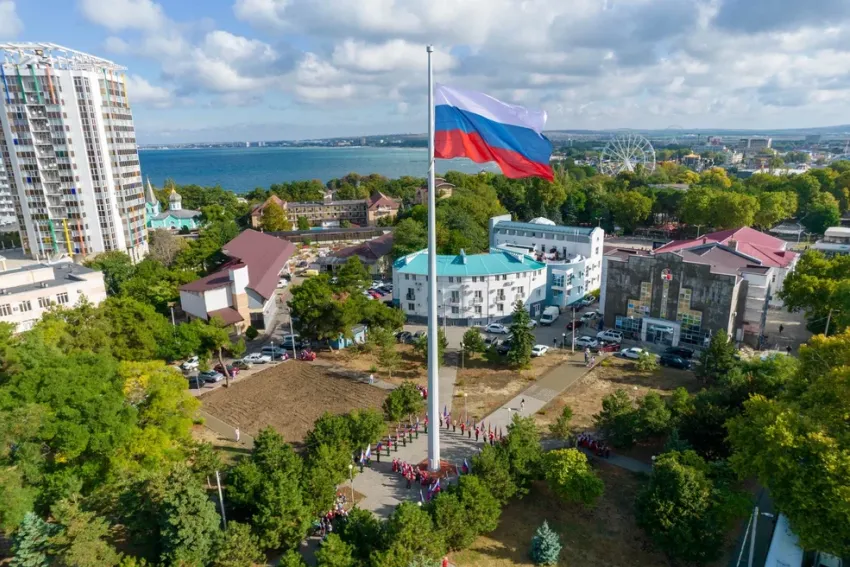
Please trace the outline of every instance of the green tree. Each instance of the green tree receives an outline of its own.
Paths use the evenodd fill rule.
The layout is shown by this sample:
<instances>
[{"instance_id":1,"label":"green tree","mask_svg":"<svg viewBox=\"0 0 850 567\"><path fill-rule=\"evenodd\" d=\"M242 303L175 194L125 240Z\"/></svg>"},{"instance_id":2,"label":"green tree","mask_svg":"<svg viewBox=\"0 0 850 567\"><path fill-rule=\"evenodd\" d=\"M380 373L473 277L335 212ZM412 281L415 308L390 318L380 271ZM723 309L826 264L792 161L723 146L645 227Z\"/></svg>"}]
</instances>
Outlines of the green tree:
<instances>
[{"instance_id":1,"label":"green tree","mask_svg":"<svg viewBox=\"0 0 850 567\"><path fill-rule=\"evenodd\" d=\"M444 538L449 550L461 550L472 544L477 535L467 521L465 508L456 494L449 492L442 492L432 501L431 510L436 529Z\"/></svg>"},{"instance_id":2,"label":"green tree","mask_svg":"<svg viewBox=\"0 0 850 567\"><path fill-rule=\"evenodd\" d=\"M704 382L710 382L715 381L720 377L725 375L737 367L738 363L736 358L737 354L737 350L724 330L720 330L712 335L708 348L702 351L700 355L700 363L696 369L696 376Z\"/></svg>"},{"instance_id":3,"label":"green tree","mask_svg":"<svg viewBox=\"0 0 850 567\"><path fill-rule=\"evenodd\" d=\"M25 516L21 524L14 535L12 543L12 548L14 555L10 563L11 567L47 567L50 563L48 559L49 540L55 533L55 526L50 525L30 511Z\"/></svg>"},{"instance_id":4,"label":"green tree","mask_svg":"<svg viewBox=\"0 0 850 567\"><path fill-rule=\"evenodd\" d=\"M411 383L406 382L401 385L390 392L390 393L384 401L382 406L386 417L389 421L400 421L411 415L418 414L424 408L424 400L418 389Z\"/></svg>"},{"instance_id":5,"label":"green tree","mask_svg":"<svg viewBox=\"0 0 850 567\"><path fill-rule=\"evenodd\" d=\"M613 193L609 197L609 205L615 223L623 228L627 233L631 233L639 224L647 219L651 212L653 204L653 199L644 195L637 191L621 191Z\"/></svg>"},{"instance_id":6,"label":"green tree","mask_svg":"<svg viewBox=\"0 0 850 567\"><path fill-rule=\"evenodd\" d=\"M685 194L680 206L679 216L682 221L690 225L697 225L706 226L710 224L712 212L711 210L712 198L715 192L711 189L707 187L693 187Z\"/></svg>"},{"instance_id":7,"label":"green tree","mask_svg":"<svg viewBox=\"0 0 850 567\"><path fill-rule=\"evenodd\" d=\"M316 553L317 566L322 567L352 567L356 564L352 555L354 547L343 541L336 533L331 533L325 539L322 545Z\"/></svg>"},{"instance_id":8,"label":"green tree","mask_svg":"<svg viewBox=\"0 0 850 567\"><path fill-rule=\"evenodd\" d=\"M99 254L85 263L86 266L103 272L107 291L111 295L116 295L120 293L122 288L123 283L131 277L134 270L132 261L126 253L118 251L110 251Z\"/></svg>"},{"instance_id":9,"label":"green tree","mask_svg":"<svg viewBox=\"0 0 850 567\"><path fill-rule=\"evenodd\" d=\"M373 550L378 548L381 540L381 524L371 512L355 507L349 512L345 521L341 523L337 532L341 539L353 547L353 556L361 565L368 565L370 555Z\"/></svg>"},{"instance_id":10,"label":"green tree","mask_svg":"<svg viewBox=\"0 0 850 567\"><path fill-rule=\"evenodd\" d=\"M485 484L489 487L493 494L503 506L517 493L517 487L510 472L508 454L505 448L501 445L491 446L486 444L479 454L474 456L471 462L473 474L482 479Z\"/></svg>"},{"instance_id":11,"label":"green tree","mask_svg":"<svg viewBox=\"0 0 850 567\"><path fill-rule=\"evenodd\" d=\"M304 561L302 555L298 551L294 550L287 550L281 557L279 563L280 567L306 567L306 563Z\"/></svg>"},{"instance_id":12,"label":"green tree","mask_svg":"<svg viewBox=\"0 0 850 567\"><path fill-rule=\"evenodd\" d=\"M724 482L711 476L711 468L693 451L684 453L672 452L660 454L656 459L649 482L636 498L636 517L638 525L645 530L655 544L672 558L693 563L704 563L717 559L723 548L727 532L735 520L746 511L748 504L747 499L735 492Z\"/></svg>"},{"instance_id":13,"label":"green tree","mask_svg":"<svg viewBox=\"0 0 850 567\"><path fill-rule=\"evenodd\" d=\"M76 499L60 501L52 507L52 512L58 531L49 541L53 563L63 567L111 567L118 564L120 556L108 541L110 530L108 522L94 513L82 510Z\"/></svg>"},{"instance_id":14,"label":"green tree","mask_svg":"<svg viewBox=\"0 0 850 567\"><path fill-rule=\"evenodd\" d=\"M710 203L710 224L719 229L738 228L744 226L751 226L754 222L755 216L759 209L759 202L755 197L741 193L726 191L713 193Z\"/></svg>"},{"instance_id":15,"label":"green tree","mask_svg":"<svg viewBox=\"0 0 850 567\"><path fill-rule=\"evenodd\" d=\"M351 329L361 318L366 299L358 294L338 293L331 287L329 278L325 274L305 280L301 285L291 287L292 298L289 302L295 324L295 329L301 336L313 340L330 339L337 340L340 336L351 338Z\"/></svg>"},{"instance_id":16,"label":"green tree","mask_svg":"<svg viewBox=\"0 0 850 567\"><path fill-rule=\"evenodd\" d=\"M529 554L533 562L537 565L557 565L562 547L559 535L550 528L545 520L543 523L536 531L531 542L531 546Z\"/></svg>"},{"instance_id":17,"label":"green tree","mask_svg":"<svg viewBox=\"0 0 850 567\"><path fill-rule=\"evenodd\" d=\"M571 427L570 423L573 417L573 412L571 408L565 405L562 409L561 413L554 423L550 424L550 432L559 439L566 440L570 439L572 435Z\"/></svg>"},{"instance_id":18,"label":"green tree","mask_svg":"<svg viewBox=\"0 0 850 567\"><path fill-rule=\"evenodd\" d=\"M253 534L249 525L234 521L230 521L227 525L227 530L222 533L215 550L215 556L212 562L212 567L251 567L256 564L264 564L266 559L264 554L260 548L258 538Z\"/></svg>"},{"instance_id":19,"label":"green tree","mask_svg":"<svg viewBox=\"0 0 850 567\"><path fill-rule=\"evenodd\" d=\"M199 481L206 482L215 475L215 471L223 469L223 462L219 453L210 442L200 442L193 446L191 458L191 469Z\"/></svg>"},{"instance_id":20,"label":"green tree","mask_svg":"<svg viewBox=\"0 0 850 567\"><path fill-rule=\"evenodd\" d=\"M544 461L545 476L551 489L565 501L580 503L587 507L593 507L604 490L604 483L597 477L588 464L586 454L576 449L570 448L552 451L546 454Z\"/></svg>"},{"instance_id":21,"label":"green tree","mask_svg":"<svg viewBox=\"0 0 850 567\"><path fill-rule=\"evenodd\" d=\"M349 423L349 428L351 444L354 449L365 449L367 445L373 445L386 434L386 426L381 412L371 408L365 409L353 410L346 416ZM411 413L416 413L421 410L422 406L413 401L408 407Z\"/></svg>"},{"instance_id":22,"label":"green tree","mask_svg":"<svg viewBox=\"0 0 850 567\"><path fill-rule=\"evenodd\" d=\"M442 556L447 548L441 533L435 530L433 522L429 514L414 503L408 502L403 502L394 511L385 525L383 532L381 549L372 553L372 563L384 567L407 567L418 555L428 559L436 559Z\"/></svg>"},{"instance_id":23,"label":"green tree","mask_svg":"<svg viewBox=\"0 0 850 567\"><path fill-rule=\"evenodd\" d=\"M531 317L521 300L517 300L514 306L512 322L510 326L511 336L511 344L510 349L507 354L507 358L511 365L518 368L522 368L526 367L530 364L531 356L531 352L535 343L535 337L530 328Z\"/></svg>"},{"instance_id":24,"label":"green tree","mask_svg":"<svg viewBox=\"0 0 850 567\"><path fill-rule=\"evenodd\" d=\"M839 204L834 196L828 193L823 192L815 195L808 207L806 215L800 221L806 228L810 232L818 234L824 234L827 228L839 225L841 216Z\"/></svg>"},{"instance_id":25,"label":"green tree","mask_svg":"<svg viewBox=\"0 0 850 567\"><path fill-rule=\"evenodd\" d=\"M520 496L527 494L532 481L541 478L541 468L543 456L539 432L533 417L523 417L515 413L512 417L512 423L508 427L508 433L502 443L506 453L510 474L516 486L516 493Z\"/></svg>"},{"instance_id":26,"label":"green tree","mask_svg":"<svg viewBox=\"0 0 850 567\"><path fill-rule=\"evenodd\" d=\"M842 255L826 258L818 251L807 251L800 259L796 269L787 276L779 295L784 302L787 309L794 311L804 311L808 320L808 328L814 332L824 332L827 318L830 319L830 335L843 331L850 323L850 256Z\"/></svg>"},{"instance_id":27,"label":"green tree","mask_svg":"<svg viewBox=\"0 0 850 567\"><path fill-rule=\"evenodd\" d=\"M353 292L358 292L363 290L371 279L366 268L362 263L358 256L351 256L346 261L336 272L337 280L336 288Z\"/></svg>"},{"instance_id":28,"label":"green tree","mask_svg":"<svg viewBox=\"0 0 850 567\"><path fill-rule=\"evenodd\" d=\"M843 520L850 514L850 480L847 475L850 458L850 436L847 432L847 416L850 411L850 372L847 364L850 359L850 332L830 337L817 336L801 349L799 370L793 373L791 381L777 397L769 399L763 395L755 395L744 403L744 413L728 421L729 441L734 449L729 463L743 477L755 476L769 491L776 505L788 518L804 549L816 549L840 556L850 554L850 524Z\"/></svg>"},{"instance_id":29,"label":"green tree","mask_svg":"<svg viewBox=\"0 0 850 567\"><path fill-rule=\"evenodd\" d=\"M23 472L17 467L1 467L0 472L0 529L7 533L11 533L23 521L25 517L33 508L37 492L31 487L25 486ZM5 419L11 416L0 414L0 418Z\"/></svg>"},{"instance_id":30,"label":"green tree","mask_svg":"<svg viewBox=\"0 0 850 567\"><path fill-rule=\"evenodd\" d=\"M470 529L477 534L489 533L496 529L501 515L501 507L499 501L490 489L477 475L464 475L459 478L456 493L465 510L466 522Z\"/></svg>"},{"instance_id":31,"label":"green tree","mask_svg":"<svg viewBox=\"0 0 850 567\"><path fill-rule=\"evenodd\" d=\"M164 487L158 507L158 525L160 536L160 560L166 564L175 565L198 566L207 564L212 555L213 547L219 532L220 519L204 488L185 466L176 466L165 480Z\"/></svg>"},{"instance_id":32,"label":"green tree","mask_svg":"<svg viewBox=\"0 0 850 567\"><path fill-rule=\"evenodd\" d=\"M305 231L310 230L311 226L310 222L307 218L302 216L297 216L297 229L301 231Z\"/></svg>"},{"instance_id":33,"label":"green tree","mask_svg":"<svg viewBox=\"0 0 850 567\"><path fill-rule=\"evenodd\" d=\"M765 230L772 227L781 221L790 218L796 213L797 207L797 198L796 193L789 191L778 191L774 192L765 192L758 196L759 204L759 209L754 218L755 225Z\"/></svg>"},{"instance_id":34,"label":"green tree","mask_svg":"<svg viewBox=\"0 0 850 567\"><path fill-rule=\"evenodd\" d=\"M292 230L292 223L288 218L283 208L272 202L263 208L261 219L261 225L264 230L268 232L288 231Z\"/></svg>"},{"instance_id":35,"label":"green tree","mask_svg":"<svg viewBox=\"0 0 850 567\"><path fill-rule=\"evenodd\" d=\"M478 353L482 353L486 350L486 346L480 332L477 329L471 328L464 333L462 340L462 347L464 351L470 355Z\"/></svg>"},{"instance_id":36,"label":"green tree","mask_svg":"<svg viewBox=\"0 0 850 567\"><path fill-rule=\"evenodd\" d=\"M666 434L670 430L672 423L672 416L670 410L665 402L657 392L650 392L638 401L636 414L637 428L640 439L645 439Z\"/></svg>"},{"instance_id":37,"label":"green tree","mask_svg":"<svg viewBox=\"0 0 850 567\"><path fill-rule=\"evenodd\" d=\"M346 479L347 467L351 462L351 451L347 443L340 445L320 445L310 450L305 469L305 474L302 479L303 500L316 516L325 513L333 507L337 486Z\"/></svg>"},{"instance_id":38,"label":"green tree","mask_svg":"<svg viewBox=\"0 0 850 567\"><path fill-rule=\"evenodd\" d=\"M230 339L230 334L224 321L217 317L212 317L207 324L199 323L200 351L199 355L206 359L212 356L216 356L225 376L225 387L229 387L231 376L227 366L224 361L223 350L228 349L233 349L233 344Z\"/></svg>"},{"instance_id":39,"label":"green tree","mask_svg":"<svg viewBox=\"0 0 850 567\"><path fill-rule=\"evenodd\" d=\"M640 354L635 366L642 372L653 372L659 368L659 363L656 355L647 351L640 352Z\"/></svg>"},{"instance_id":40,"label":"green tree","mask_svg":"<svg viewBox=\"0 0 850 567\"><path fill-rule=\"evenodd\" d=\"M427 231L424 224L417 221L412 218L405 218L398 223L393 233L393 241L392 256L394 259L414 253L427 247Z\"/></svg>"},{"instance_id":41,"label":"green tree","mask_svg":"<svg viewBox=\"0 0 850 567\"><path fill-rule=\"evenodd\" d=\"M624 389L618 389L613 393L604 397L602 401L602 411L594 416L594 423L604 437L616 447L627 448L633 446L636 440L638 427L637 413L631 399Z\"/></svg>"},{"instance_id":42,"label":"green tree","mask_svg":"<svg viewBox=\"0 0 850 567\"><path fill-rule=\"evenodd\" d=\"M448 345L448 341L442 328L438 328L438 362L441 366L444 361L444 352ZM428 339L427 334L423 334L414 345L414 351L424 358L427 363L428 349Z\"/></svg>"}]
</instances>

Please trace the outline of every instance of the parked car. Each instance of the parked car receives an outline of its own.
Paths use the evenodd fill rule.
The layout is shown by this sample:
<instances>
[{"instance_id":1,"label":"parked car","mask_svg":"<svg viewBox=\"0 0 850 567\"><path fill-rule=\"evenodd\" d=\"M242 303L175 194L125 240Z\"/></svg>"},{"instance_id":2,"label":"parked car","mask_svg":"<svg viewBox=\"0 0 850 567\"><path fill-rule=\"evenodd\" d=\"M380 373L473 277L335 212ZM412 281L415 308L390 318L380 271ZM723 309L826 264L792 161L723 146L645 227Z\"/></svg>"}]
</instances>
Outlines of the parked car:
<instances>
[{"instance_id":1,"label":"parked car","mask_svg":"<svg viewBox=\"0 0 850 567\"><path fill-rule=\"evenodd\" d=\"M592 321L593 320L597 318L598 314L596 311L589 311L587 312L582 314L581 317L581 321L586 322Z\"/></svg>"},{"instance_id":2,"label":"parked car","mask_svg":"<svg viewBox=\"0 0 850 567\"><path fill-rule=\"evenodd\" d=\"M198 369L199 365L199 356L193 356L184 361L181 365L181 369L184 371L189 371Z\"/></svg>"},{"instance_id":3,"label":"parked car","mask_svg":"<svg viewBox=\"0 0 850 567\"><path fill-rule=\"evenodd\" d=\"M596 336L598 340L599 339L611 342L621 343L623 337L621 332L609 329L609 330L600 331Z\"/></svg>"},{"instance_id":4,"label":"parked car","mask_svg":"<svg viewBox=\"0 0 850 567\"><path fill-rule=\"evenodd\" d=\"M576 347L587 348L594 348L599 345L599 341L588 335L584 335L576 339L575 343Z\"/></svg>"},{"instance_id":5,"label":"parked car","mask_svg":"<svg viewBox=\"0 0 850 567\"><path fill-rule=\"evenodd\" d=\"M202 379L204 382L211 383L216 383L221 381L225 378L223 374L214 370L209 370L198 373L198 378Z\"/></svg>"},{"instance_id":6,"label":"parked car","mask_svg":"<svg viewBox=\"0 0 850 567\"><path fill-rule=\"evenodd\" d=\"M695 353L692 349L681 347L670 347L664 350L664 354L668 354L680 357L686 360L692 359Z\"/></svg>"},{"instance_id":7,"label":"parked car","mask_svg":"<svg viewBox=\"0 0 850 567\"><path fill-rule=\"evenodd\" d=\"M399 331L395 336L398 343L407 344L412 337L412 333L405 331Z\"/></svg>"},{"instance_id":8,"label":"parked car","mask_svg":"<svg viewBox=\"0 0 850 567\"><path fill-rule=\"evenodd\" d=\"M284 279L285 278L280 278L278 282L276 287L279 288L283 288L287 287L289 283L288 280Z\"/></svg>"},{"instance_id":9,"label":"parked car","mask_svg":"<svg viewBox=\"0 0 850 567\"><path fill-rule=\"evenodd\" d=\"M527 326L530 329L532 329L536 328L538 324L536 320L532 319L531 318Z\"/></svg>"},{"instance_id":10,"label":"parked car","mask_svg":"<svg viewBox=\"0 0 850 567\"><path fill-rule=\"evenodd\" d=\"M261 354L268 356L273 360L283 355L285 351L285 348L279 345L266 345L261 348Z\"/></svg>"},{"instance_id":11,"label":"parked car","mask_svg":"<svg viewBox=\"0 0 850 567\"><path fill-rule=\"evenodd\" d=\"M197 375L193 375L188 377L188 384L189 388L202 389L205 383L204 380Z\"/></svg>"},{"instance_id":12,"label":"parked car","mask_svg":"<svg viewBox=\"0 0 850 567\"><path fill-rule=\"evenodd\" d=\"M565 326L566 330L575 330L583 326L583 321L581 320L572 320L567 322Z\"/></svg>"},{"instance_id":13,"label":"parked car","mask_svg":"<svg viewBox=\"0 0 850 567\"><path fill-rule=\"evenodd\" d=\"M288 335L284 336L280 344L281 349L291 350L293 347L298 348L304 348L310 346L310 341L307 339L301 339L299 335L295 334L296 335Z\"/></svg>"},{"instance_id":14,"label":"parked car","mask_svg":"<svg viewBox=\"0 0 850 567\"><path fill-rule=\"evenodd\" d=\"M238 369L241 370L245 370L249 369L253 367L253 365L251 362L247 362L243 359L239 360L237 360L233 362L233 367Z\"/></svg>"},{"instance_id":15,"label":"parked car","mask_svg":"<svg viewBox=\"0 0 850 567\"><path fill-rule=\"evenodd\" d=\"M263 364L270 363L272 360L271 356L267 355L257 352L248 355L242 359L243 362L253 364Z\"/></svg>"},{"instance_id":16,"label":"parked car","mask_svg":"<svg viewBox=\"0 0 850 567\"><path fill-rule=\"evenodd\" d=\"M226 368L228 372L232 377L236 377L240 370L235 364L233 365L227 365ZM224 368L221 364L217 364L214 368L214 370L223 374L224 374Z\"/></svg>"},{"instance_id":17,"label":"parked car","mask_svg":"<svg viewBox=\"0 0 850 567\"><path fill-rule=\"evenodd\" d=\"M597 352L619 352L620 348L620 344L615 342L599 341L598 345L594 350Z\"/></svg>"},{"instance_id":18,"label":"parked car","mask_svg":"<svg viewBox=\"0 0 850 567\"><path fill-rule=\"evenodd\" d=\"M659 359L659 363L664 366L687 370L691 368L691 362L677 355L669 353L663 353Z\"/></svg>"},{"instance_id":19,"label":"parked car","mask_svg":"<svg viewBox=\"0 0 850 567\"><path fill-rule=\"evenodd\" d=\"M412 339L413 343L414 343L418 342L421 337L426 336L426 332L424 331L417 331L413 333Z\"/></svg>"},{"instance_id":20,"label":"parked car","mask_svg":"<svg viewBox=\"0 0 850 567\"><path fill-rule=\"evenodd\" d=\"M496 346L496 352L500 355L506 355L510 350L512 346L512 339L507 339L500 344Z\"/></svg>"},{"instance_id":21,"label":"parked car","mask_svg":"<svg viewBox=\"0 0 850 567\"><path fill-rule=\"evenodd\" d=\"M537 344L532 348L531 353L531 357L539 357L544 355L550 349L547 345Z\"/></svg>"},{"instance_id":22,"label":"parked car","mask_svg":"<svg viewBox=\"0 0 850 567\"><path fill-rule=\"evenodd\" d=\"M498 334L508 334L509 330L507 326L499 323L491 323L485 327L485 331L489 333Z\"/></svg>"},{"instance_id":23,"label":"parked car","mask_svg":"<svg viewBox=\"0 0 850 567\"><path fill-rule=\"evenodd\" d=\"M491 336L488 336L484 338L484 342L487 348L488 347L495 347L502 343L503 339Z\"/></svg>"},{"instance_id":24,"label":"parked car","mask_svg":"<svg viewBox=\"0 0 850 567\"><path fill-rule=\"evenodd\" d=\"M647 351L641 348L637 347L631 347L620 350L619 354L623 357L638 360L642 354Z\"/></svg>"}]
</instances>

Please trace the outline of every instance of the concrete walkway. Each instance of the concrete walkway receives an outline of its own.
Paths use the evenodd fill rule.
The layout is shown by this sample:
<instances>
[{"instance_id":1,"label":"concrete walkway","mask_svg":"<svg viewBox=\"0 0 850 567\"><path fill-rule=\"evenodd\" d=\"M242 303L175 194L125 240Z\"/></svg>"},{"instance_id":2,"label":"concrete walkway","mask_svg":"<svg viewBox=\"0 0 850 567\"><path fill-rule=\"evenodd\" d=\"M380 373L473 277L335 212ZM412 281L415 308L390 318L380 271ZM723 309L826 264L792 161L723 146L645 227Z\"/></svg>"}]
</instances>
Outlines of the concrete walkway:
<instances>
[{"instance_id":1,"label":"concrete walkway","mask_svg":"<svg viewBox=\"0 0 850 567\"><path fill-rule=\"evenodd\" d=\"M236 439L235 428L216 417L203 410L199 410L199 414L204 420L207 427L225 438L234 440ZM253 449L254 444L254 440L252 436L246 433L240 431L240 437L239 444L249 449Z\"/></svg>"}]
</instances>

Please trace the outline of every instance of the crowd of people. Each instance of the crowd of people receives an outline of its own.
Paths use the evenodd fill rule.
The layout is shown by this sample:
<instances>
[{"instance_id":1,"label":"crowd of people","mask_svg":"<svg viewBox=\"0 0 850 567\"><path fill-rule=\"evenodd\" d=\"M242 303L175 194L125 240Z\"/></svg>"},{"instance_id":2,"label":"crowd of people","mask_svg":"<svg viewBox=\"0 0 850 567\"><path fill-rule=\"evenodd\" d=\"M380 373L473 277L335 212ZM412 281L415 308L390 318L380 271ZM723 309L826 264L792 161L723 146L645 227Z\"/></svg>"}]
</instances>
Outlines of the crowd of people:
<instances>
[{"instance_id":1,"label":"crowd of people","mask_svg":"<svg viewBox=\"0 0 850 567\"><path fill-rule=\"evenodd\" d=\"M428 499L439 493L441 489L439 477L428 472L415 465L412 465L400 459L396 458L392 460L392 471L399 474L406 482L406 488L409 489L416 483L428 489Z\"/></svg>"},{"instance_id":2,"label":"crowd of people","mask_svg":"<svg viewBox=\"0 0 850 567\"><path fill-rule=\"evenodd\" d=\"M337 495L334 508L323 515L314 523L316 534L324 540L328 535L334 531L334 524L339 520L343 520L348 516L348 512L345 507L347 500L343 493L339 492Z\"/></svg>"},{"instance_id":3,"label":"crowd of people","mask_svg":"<svg viewBox=\"0 0 850 567\"><path fill-rule=\"evenodd\" d=\"M610 447L605 443L594 438L588 432L583 432L577 436L576 442L577 446L588 450L592 451L594 455L606 458L610 457Z\"/></svg>"}]
</instances>

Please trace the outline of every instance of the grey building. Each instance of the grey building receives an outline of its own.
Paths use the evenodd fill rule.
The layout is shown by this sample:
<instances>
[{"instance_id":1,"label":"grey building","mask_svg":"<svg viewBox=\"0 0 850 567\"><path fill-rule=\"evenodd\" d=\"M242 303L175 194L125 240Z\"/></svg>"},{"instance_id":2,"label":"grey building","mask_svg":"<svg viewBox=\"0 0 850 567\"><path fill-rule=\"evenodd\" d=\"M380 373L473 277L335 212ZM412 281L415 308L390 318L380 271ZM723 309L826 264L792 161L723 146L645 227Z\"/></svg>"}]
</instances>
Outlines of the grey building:
<instances>
[{"instance_id":1,"label":"grey building","mask_svg":"<svg viewBox=\"0 0 850 567\"><path fill-rule=\"evenodd\" d=\"M638 250L614 249L605 254L603 265L603 282L600 300L605 327L621 330L627 338L668 346L684 345L700 348L706 345L713 333L724 330L735 340L758 344L762 337L771 291L774 268L762 265L755 259L726 246L712 243L697 248L655 254Z\"/></svg>"}]
</instances>

